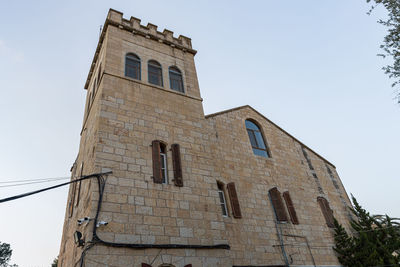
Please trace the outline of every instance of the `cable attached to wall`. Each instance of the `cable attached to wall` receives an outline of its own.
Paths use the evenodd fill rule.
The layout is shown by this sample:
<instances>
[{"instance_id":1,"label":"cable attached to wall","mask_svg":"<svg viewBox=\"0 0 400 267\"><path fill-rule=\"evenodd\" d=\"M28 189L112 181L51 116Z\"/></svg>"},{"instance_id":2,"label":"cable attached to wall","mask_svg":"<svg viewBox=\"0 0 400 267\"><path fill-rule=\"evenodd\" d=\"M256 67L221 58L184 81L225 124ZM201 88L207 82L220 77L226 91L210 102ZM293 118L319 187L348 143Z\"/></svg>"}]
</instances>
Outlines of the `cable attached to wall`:
<instances>
[{"instance_id":1,"label":"cable attached to wall","mask_svg":"<svg viewBox=\"0 0 400 267\"><path fill-rule=\"evenodd\" d=\"M97 234L97 227L96 227L99 215L101 208L106 181L103 177L103 175L107 175L112 172L102 174L96 174L97 182L98 182L99 196L98 203L93 225L93 232L92 230L93 237L90 245L86 247L82 253L80 261L80 267L84 267L84 258L86 255L87 251L95 245L100 244L111 247L125 248L140 249L157 248L162 249L223 249L230 250L230 246L228 244L206 245L198 245L176 244L148 244L126 243L117 243L105 241L100 238Z\"/></svg>"}]
</instances>

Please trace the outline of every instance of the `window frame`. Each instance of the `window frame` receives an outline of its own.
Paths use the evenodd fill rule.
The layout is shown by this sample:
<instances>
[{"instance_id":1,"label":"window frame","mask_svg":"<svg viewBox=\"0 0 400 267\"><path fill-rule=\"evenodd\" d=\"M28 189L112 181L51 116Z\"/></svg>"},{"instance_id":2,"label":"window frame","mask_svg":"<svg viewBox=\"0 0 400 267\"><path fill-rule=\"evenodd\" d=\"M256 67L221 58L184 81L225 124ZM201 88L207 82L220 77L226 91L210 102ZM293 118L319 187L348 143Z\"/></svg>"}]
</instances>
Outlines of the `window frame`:
<instances>
[{"instance_id":1,"label":"window frame","mask_svg":"<svg viewBox=\"0 0 400 267\"><path fill-rule=\"evenodd\" d=\"M229 217L227 202L226 196L225 195L224 184L220 182L217 182L217 186L218 190L217 190L219 198L219 202L221 209L223 218L224 217ZM223 202L221 202L221 195L222 197Z\"/></svg>"},{"instance_id":2,"label":"window frame","mask_svg":"<svg viewBox=\"0 0 400 267\"><path fill-rule=\"evenodd\" d=\"M159 86L161 87L165 86L163 84L163 78L162 67L160 63L155 60L151 59L152 60L149 60L147 65L148 83L149 83L153 85ZM154 68L158 68L159 72L160 73L156 73L152 72L153 75L157 76L157 79L159 83L152 83L150 79L150 73L151 75L150 67Z\"/></svg>"},{"instance_id":3,"label":"window frame","mask_svg":"<svg viewBox=\"0 0 400 267\"><path fill-rule=\"evenodd\" d=\"M184 94L185 93L185 89L183 79L183 75L181 70L176 66L170 66L168 69L169 78L170 88L170 89ZM181 91L177 89L172 87L172 84L171 73L175 75L180 75L180 84L182 91Z\"/></svg>"},{"instance_id":4,"label":"window frame","mask_svg":"<svg viewBox=\"0 0 400 267\"><path fill-rule=\"evenodd\" d=\"M167 154L162 152L160 152L160 160L161 164L160 166L162 177L162 184L168 184L168 177L167 158Z\"/></svg>"},{"instance_id":5,"label":"window frame","mask_svg":"<svg viewBox=\"0 0 400 267\"><path fill-rule=\"evenodd\" d=\"M125 77L126 77L137 80L141 81L141 72L142 70L141 65L141 61L140 57L136 54L131 52L127 53L126 52L125 59L125 65L124 63L125 71ZM128 69L127 61L128 57L131 61L132 60L137 62L135 63L138 63L138 70L136 71L137 77L133 77L128 75L127 69ZM130 59L129 57L132 56L131 57Z\"/></svg>"},{"instance_id":6,"label":"window frame","mask_svg":"<svg viewBox=\"0 0 400 267\"><path fill-rule=\"evenodd\" d=\"M245 124L246 130L249 140L254 155L266 158L271 158L271 153L269 149L269 147L264 134L262 130L262 128L255 120L248 118L245 120ZM247 127L246 123L247 121L255 125L258 130L255 130ZM259 133L263 142L263 144L265 148L262 148L259 143L256 133ZM266 155L266 156L258 154L256 154L255 150L258 151L265 151ZM254 140L257 146L253 146L252 140L250 136L250 132L251 133Z\"/></svg>"}]
</instances>

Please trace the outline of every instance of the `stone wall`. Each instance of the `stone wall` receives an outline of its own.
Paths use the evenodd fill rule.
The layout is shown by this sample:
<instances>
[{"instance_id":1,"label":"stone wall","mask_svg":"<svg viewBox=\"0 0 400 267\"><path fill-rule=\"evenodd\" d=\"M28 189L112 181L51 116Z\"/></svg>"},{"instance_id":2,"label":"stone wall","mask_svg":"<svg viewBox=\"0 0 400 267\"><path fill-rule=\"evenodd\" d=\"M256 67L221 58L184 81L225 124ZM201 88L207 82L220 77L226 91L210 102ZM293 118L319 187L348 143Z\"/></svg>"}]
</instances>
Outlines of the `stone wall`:
<instances>
[{"instance_id":1,"label":"stone wall","mask_svg":"<svg viewBox=\"0 0 400 267\"><path fill-rule=\"evenodd\" d=\"M112 174L107 177L99 219L109 223L96 229L98 236L106 242L124 244L165 244L206 245L229 244L231 249L139 249L110 247L103 244L97 244L85 252L85 266L141 266L141 262L159 266L165 262L179 267L188 264L195 266L255 266L284 264L284 253L292 265L339 265L332 249L332 230L328 228L316 199L321 195L328 200L336 218L343 223L347 222L348 215L345 205L351 205L333 165L314 152L249 106L242 107L204 117L194 61L196 51L192 49L190 39L182 36L174 38L171 31L158 32L155 25L142 26L137 18L125 20L120 12L110 10L99 42L85 87L88 91L79 152L73 168L73 178L87 174L111 170ZM93 221L82 225L76 223L77 219L87 216L95 217L99 198L98 183L93 179L81 183L81 190L71 184L68 201L75 204L72 214L67 207L60 253L60 266L75 266L92 239ZM276 186L280 192L289 191L300 223L276 223L267 191ZM160 140L167 146L168 184L157 184L153 182L152 140ZM244 122L249 118L257 122L268 145L271 157L267 158L254 155L249 142ZM217 181L224 185L234 181L243 218L234 218L228 192L225 191L229 216L222 216ZM176 187L172 181L173 173L171 147L175 143L180 145L184 187ZM126 53L135 53L141 60L141 80L125 77L125 57ZM147 74L147 62L152 59L159 62L162 66L163 86L149 84ZM177 66L182 72L185 92L181 93L170 89L168 70L169 66ZM77 247L72 237L75 231L81 231L86 242L85 247Z\"/></svg>"}]
</instances>

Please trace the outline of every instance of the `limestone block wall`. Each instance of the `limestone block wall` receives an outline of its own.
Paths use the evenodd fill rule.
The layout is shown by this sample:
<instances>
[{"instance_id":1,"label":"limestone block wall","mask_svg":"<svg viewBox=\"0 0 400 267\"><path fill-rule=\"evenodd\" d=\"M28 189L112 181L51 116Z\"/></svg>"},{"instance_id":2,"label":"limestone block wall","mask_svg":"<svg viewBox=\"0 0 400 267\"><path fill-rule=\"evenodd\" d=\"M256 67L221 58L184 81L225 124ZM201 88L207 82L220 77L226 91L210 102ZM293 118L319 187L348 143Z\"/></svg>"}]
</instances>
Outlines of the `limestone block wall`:
<instances>
[{"instance_id":1,"label":"limestone block wall","mask_svg":"<svg viewBox=\"0 0 400 267\"><path fill-rule=\"evenodd\" d=\"M339 265L332 249L333 240L332 230L328 228L317 201L320 195L328 200L336 218L346 225L349 215L346 207L350 202L334 166L250 107L242 107L204 117L202 102L194 61L196 51L192 49L190 38L182 36L175 38L170 30L157 31L157 26L150 24L143 26L137 18L124 19L121 12L110 10L86 81L87 97L78 157L72 170L72 179L83 175L107 171L113 171L107 178L99 219L109 223L97 228L98 236L106 242L128 244L165 244L206 245L229 244L231 249L136 249L109 247L98 243L86 251L92 240L93 221L83 225L77 225L77 219L87 216L94 218L98 208L99 192L96 180L88 180L70 187L68 202L73 204L72 212L67 207L60 253L60 266L74 266L85 253L84 266L140 266L143 262L157 266L168 263L176 267L191 264L195 266L259 266L284 264L284 253L291 265ZM280 192L289 191L300 223L277 223L267 191L276 186ZM156 184L153 180L152 143L158 139L166 146L168 183ZM270 159L253 155L244 121L250 118L258 123L269 147ZM173 182L172 154L170 150L172 144L180 144L183 179L183 187L176 187ZM125 77L125 55L134 52L141 60L141 76L139 80ZM178 67L183 72L184 94L170 89L168 69L171 65ZM155 60L162 65L163 87L148 83L148 60ZM226 185L235 182L242 218L234 218ZM222 216L217 182L224 185L229 216ZM85 247L77 247L72 237L76 230L81 231L86 242Z\"/></svg>"},{"instance_id":2,"label":"limestone block wall","mask_svg":"<svg viewBox=\"0 0 400 267\"><path fill-rule=\"evenodd\" d=\"M221 176L221 183L235 182L237 190L243 217L235 220L232 216L224 219L234 265L249 265L280 264L284 263L280 244L274 219L274 212L268 197L268 190L276 186L280 192L289 191L297 213L299 224L286 223L278 225L283 234L282 238L285 245L285 250L290 262L295 265L312 265L313 261L318 265L339 265L337 259L332 249L333 241L333 232L327 225L317 201L317 196L323 196L328 200L336 218L346 226L348 213L343 201L347 206L351 205L340 182L335 187L327 170L327 165L331 170L335 180L340 181L333 166L309 149L305 148L315 170L324 194L319 192L317 183L311 172L301 149L302 144L250 107L244 107L223 113L206 117L218 137L211 147L216 161L216 170ZM266 158L254 155L249 140L245 125L245 119L251 119L257 122L269 147L271 158ZM307 241L311 248L307 248Z\"/></svg>"}]
</instances>

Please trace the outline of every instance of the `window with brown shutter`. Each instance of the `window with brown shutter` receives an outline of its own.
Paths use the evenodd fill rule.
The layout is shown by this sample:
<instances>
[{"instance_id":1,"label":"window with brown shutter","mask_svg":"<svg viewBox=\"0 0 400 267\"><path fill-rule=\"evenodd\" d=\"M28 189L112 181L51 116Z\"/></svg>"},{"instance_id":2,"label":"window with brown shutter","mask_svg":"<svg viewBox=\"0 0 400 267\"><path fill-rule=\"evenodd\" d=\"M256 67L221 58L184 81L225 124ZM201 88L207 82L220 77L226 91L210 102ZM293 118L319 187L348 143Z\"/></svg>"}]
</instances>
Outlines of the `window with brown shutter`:
<instances>
[{"instance_id":1,"label":"window with brown shutter","mask_svg":"<svg viewBox=\"0 0 400 267\"><path fill-rule=\"evenodd\" d=\"M188 264L183 267L192 267L192 264Z\"/></svg>"},{"instance_id":2,"label":"window with brown shutter","mask_svg":"<svg viewBox=\"0 0 400 267\"><path fill-rule=\"evenodd\" d=\"M271 189L270 188L269 193L272 204L276 217L277 221L282 222L287 222L288 220L286 211L280 193L276 187L275 187Z\"/></svg>"},{"instance_id":3,"label":"window with brown shutter","mask_svg":"<svg viewBox=\"0 0 400 267\"><path fill-rule=\"evenodd\" d=\"M289 212L289 215L293 224L299 224L299 223L295 209L291 199L290 195L288 191L287 191L283 193L283 197L284 199Z\"/></svg>"},{"instance_id":4,"label":"window with brown shutter","mask_svg":"<svg viewBox=\"0 0 400 267\"><path fill-rule=\"evenodd\" d=\"M240 206L236 190L235 185L232 181L231 183L228 183L227 186L229 196L231 204L233 218L242 218Z\"/></svg>"},{"instance_id":5,"label":"window with brown shutter","mask_svg":"<svg viewBox=\"0 0 400 267\"><path fill-rule=\"evenodd\" d=\"M333 210L331 210L331 209L328 202L325 198L321 197L319 197L318 196L317 201L319 204L324 217L325 217L326 223L328 227L332 228L334 227L334 223Z\"/></svg>"},{"instance_id":6,"label":"window with brown shutter","mask_svg":"<svg viewBox=\"0 0 400 267\"><path fill-rule=\"evenodd\" d=\"M81 185L82 181L79 181L77 186L78 190L77 188L77 194L75 204L76 207L79 204L80 198ZM80 177L77 178L82 178L83 176L83 168L84 164L82 161L80 169Z\"/></svg>"},{"instance_id":7,"label":"window with brown shutter","mask_svg":"<svg viewBox=\"0 0 400 267\"><path fill-rule=\"evenodd\" d=\"M173 166L174 180L174 184L177 186L182 187L183 185L182 168L181 164L180 145L178 144L172 144L171 146L172 156Z\"/></svg>"},{"instance_id":8,"label":"window with brown shutter","mask_svg":"<svg viewBox=\"0 0 400 267\"><path fill-rule=\"evenodd\" d=\"M143 264L142 262L141 267L153 267L151 265L144 263Z\"/></svg>"},{"instance_id":9,"label":"window with brown shutter","mask_svg":"<svg viewBox=\"0 0 400 267\"><path fill-rule=\"evenodd\" d=\"M163 180L162 177L161 163L160 150L160 141L156 140L152 141L152 151L153 171L153 179L154 183L159 183L161 184Z\"/></svg>"},{"instance_id":10,"label":"window with brown shutter","mask_svg":"<svg viewBox=\"0 0 400 267\"><path fill-rule=\"evenodd\" d=\"M75 199L76 191L76 183L72 183L71 185L70 183L71 191L70 189L71 197L68 204L69 206L69 216L70 218L73 214L73 211ZM72 167L71 182L74 178L76 173L76 162L75 162Z\"/></svg>"}]
</instances>

